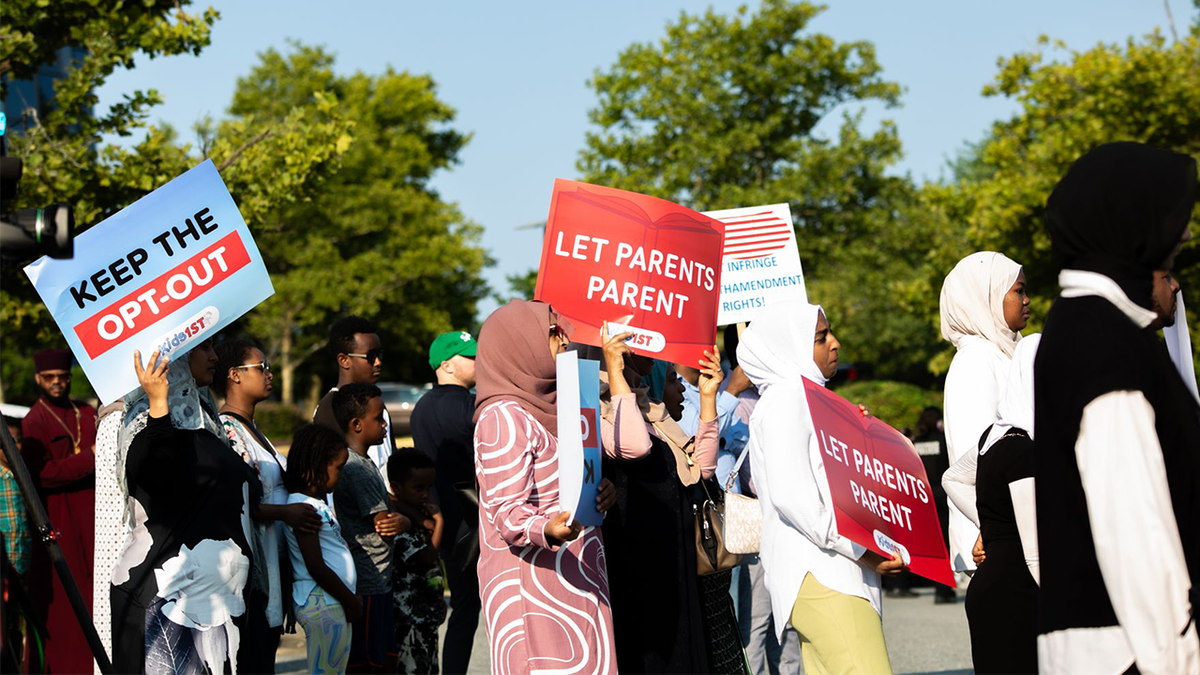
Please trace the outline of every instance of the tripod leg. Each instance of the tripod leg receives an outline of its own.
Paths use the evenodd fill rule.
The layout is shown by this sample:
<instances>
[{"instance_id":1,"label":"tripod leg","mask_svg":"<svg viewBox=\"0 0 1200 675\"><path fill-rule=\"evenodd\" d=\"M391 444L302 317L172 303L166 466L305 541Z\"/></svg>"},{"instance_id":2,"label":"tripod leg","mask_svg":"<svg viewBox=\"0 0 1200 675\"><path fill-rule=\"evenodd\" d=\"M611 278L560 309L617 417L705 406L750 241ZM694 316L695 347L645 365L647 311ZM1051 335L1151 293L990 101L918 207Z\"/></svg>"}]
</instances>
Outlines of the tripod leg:
<instances>
[{"instance_id":1,"label":"tripod leg","mask_svg":"<svg viewBox=\"0 0 1200 675\"><path fill-rule=\"evenodd\" d=\"M111 663L92 621L91 616L57 541L58 533L50 522L27 468L5 424L0 426L0 442L5 456L17 482L28 509L36 531L47 549L66 594L88 642L100 672L106 675L112 672Z\"/></svg>"}]
</instances>

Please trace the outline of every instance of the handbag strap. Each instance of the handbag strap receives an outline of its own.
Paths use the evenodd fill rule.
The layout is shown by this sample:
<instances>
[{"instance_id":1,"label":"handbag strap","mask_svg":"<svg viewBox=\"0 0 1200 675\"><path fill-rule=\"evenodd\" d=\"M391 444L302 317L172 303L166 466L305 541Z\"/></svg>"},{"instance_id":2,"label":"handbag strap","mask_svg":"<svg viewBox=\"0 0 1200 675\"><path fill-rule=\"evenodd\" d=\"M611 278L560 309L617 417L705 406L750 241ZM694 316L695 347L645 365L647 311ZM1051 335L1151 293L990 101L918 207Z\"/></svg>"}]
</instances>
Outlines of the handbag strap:
<instances>
[{"instance_id":1,"label":"handbag strap","mask_svg":"<svg viewBox=\"0 0 1200 675\"><path fill-rule=\"evenodd\" d=\"M740 454L727 479L724 491L729 492L732 490L733 484L743 463L748 456L749 444L747 443Z\"/></svg>"}]
</instances>

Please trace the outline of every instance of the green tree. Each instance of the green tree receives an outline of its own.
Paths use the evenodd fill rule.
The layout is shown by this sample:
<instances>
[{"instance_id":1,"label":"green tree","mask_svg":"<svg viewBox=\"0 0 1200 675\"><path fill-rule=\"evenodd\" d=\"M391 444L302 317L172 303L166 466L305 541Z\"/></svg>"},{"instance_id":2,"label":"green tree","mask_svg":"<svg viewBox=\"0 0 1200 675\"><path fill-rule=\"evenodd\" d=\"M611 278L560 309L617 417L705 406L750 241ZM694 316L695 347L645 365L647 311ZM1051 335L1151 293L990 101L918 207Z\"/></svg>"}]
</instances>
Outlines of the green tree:
<instances>
[{"instance_id":1,"label":"green tree","mask_svg":"<svg viewBox=\"0 0 1200 675\"><path fill-rule=\"evenodd\" d=\"M463 217L456 205L444 201L428 184L435 172L453 166L469 137L450 127L455 111L439 99L431 77L386 69L381 75L333 73L334 56L322 49L295 44L287 54L268 49L248 76L240 79L229 111L234 120L249 118L280 119L328 93L338 99L342 115L355 121L353 136L338 168L308 200L274 212L256 232L277 293L248 316L247 328L262 341L281 372L283 401L292 403L301 370L328 377L333 374L327 360L309 361L325 344L326 326L339 315L355 313L376 319L387 345L386 377L420 381L429 378L426 350L436 333L473 325L476 302L486 296L487 288L480 275L490 260L479 244L481 228Z\"/></svg>"},{"instance_id":2,"label":"green tree","mask_svg":"<svg viewBox=\"0 0 1200 675\"><path fill-rule=\"evenodd\" d=\"M909 207L916 199L909 179L886 173L902 154L895 125L886 121L872 133L861 131L862 105L869 102L891 106L899 102L900 86L884 79L871 42L842 42L807 29L824 6L786 0L765 0L755 13L743 7L729 17L710 10L702 15L682 14L656 43L630 45L609 70L596 72L590 83L599 99L589 116L596 129L588 133L578 164L584 180L668 198L701 210L784 202L790 203L810 298L826 304L850 359L874 361L883 375L923 375L929 349L913 350L908 335L929 332L925 323L894 311L897 286L908 283L921 252L909 245L926 223ZM841 120L833 139L816 134L817 126L832 115Z\"/></svg>"},{"instance_id":3,"label":"green tree","mask_svg":"<svg viewBox=\"0 0 1200 675\"><path fill-rule=\"evenodd\" d=\"M927 185L922 194L932 211L960 233L935 242L906 301L937 326L937 289L956 259L975 250L998 250L1024 265L1035 312L1029 331L1037 331L1057 291L1057 270L1044 224L1044 204L1050 192L1072 162L1094 146L1111 141L1138 141L1200 157L1200 36L1189 35L1173 42L1157 32L1122 44L1099 44L1085 51L1073 51L1043 36L1037 49L1000 60L997 78L983 90L984 96L1004 96L1020 102L1020 110L1009 119L997 121L984 141L970 150L954 185ZM1178 274L1189 297L1200 287L1200 259L1193 244L1180 258ZM948 346L930 362L933 371L944 371L949 362ZM1192 315L1193 344L1199 347L1200 327ZM1200 225L1194 217L1193 229Z\"/></svg>"},{"instance_id":4,"label":"green tree","mask_svg":"<svg viewBox=\"0 0 1200 675\"><path fill-rule=\"evenodd\" d=\"M131 68L135 58L197 53L210 43L210 27L219 15L210 8L196 15L183 11L188 2L98 3L76 0L48 3L41 0L11 0L0 5L5 35L0 41L0 86L8 87L9 77L26 77L54 59L56 51L65 46L82 47L83 55L55 85L55 97L50 111L27 111L22 132L9 135L9 151L26 162L17 202L5 208L40 205L56 201L73 203L80 233L206 158L214 159L252 231L264 224L281 205L304 199L335 164L349 142L349 124L339 114L336 99L325 92L278 117L245 116L216 125L204 125L199 149L180 143L170 127L146 126L146 119L161 97L155 90L134 91L106 110L99 110L95 92L117 68ZM17 264L0 268L0 323L4 324L2 351L6 381L16 393L33 394L24 370L29 352L38 345L61 341L56 326ZM129 136L145 127L144 139L131 147L103 143L104 135Z\"/></svg>"}]
</instances>

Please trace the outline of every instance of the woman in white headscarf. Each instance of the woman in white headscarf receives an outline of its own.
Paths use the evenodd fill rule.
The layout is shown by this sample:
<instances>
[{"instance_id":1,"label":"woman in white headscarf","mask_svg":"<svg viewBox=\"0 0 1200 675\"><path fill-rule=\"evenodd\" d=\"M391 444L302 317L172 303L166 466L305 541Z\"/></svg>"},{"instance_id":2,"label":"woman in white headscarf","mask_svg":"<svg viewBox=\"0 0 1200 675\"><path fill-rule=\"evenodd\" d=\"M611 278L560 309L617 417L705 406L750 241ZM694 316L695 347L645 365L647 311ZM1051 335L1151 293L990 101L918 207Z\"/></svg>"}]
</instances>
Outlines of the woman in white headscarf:
<instances>
[{"instance_id":1,"label":"woman in white headscarf","mask_svg":"<svg viewBox=\"0 0 1200 675\"><path fill-rule=\"evenodd\" d=\"M946 277L941 291L940 302L942 334L957 350L946 377L943 408L949 461L953 465L965 454L976 455L981 435L995 421L998 404L1003 394L1008 366L1030 314L1022 267L1000 253L979 251L962 259ZM949 529L951 562L956 572L972 572L976 566L972 558L972 550L979 536L978 528L951 502Z\"/></svg>"},{"instance_id":2,"label":"woman in white headscarf","mask_svg":"<svg viewBox=\"0 0 1200 675\"><path fill-rule=\"evenodd\" d=\"M1033 438L1033 369L1040 333L1024 338L1017 347L1007 375L1007 387L999 405L997 419L981 443L976 466L965 467L973 455L966 454L946 472L943 482L952 501L981 527L985 557L980 563L967 591L966 610L971 632L972 654L976 673L1037 673L1037 589L1039 575L1034 478L1035 460Z\"/></svg>"},{"instance_id":3,"label":"woman in white headscarf","mask_svg":"<svg viewBox=\"0 0 1200 675\"><path fill-rule=\"evenodd\" d=\"M889 561L838 534L822 457L810 424L803 378L822 385L837 371L839 346L821 307L802 303L783 303L760 315L743 334L737 353L739 364L762 395L751 417L749 447L763 519L760 557L765 573L778 638L789 624L800 634L804 669L810 675L825 673L891 673L882 629L880 610L880 574L896 574L904 569L901 560Z\"/></svg>"}]
</instances>

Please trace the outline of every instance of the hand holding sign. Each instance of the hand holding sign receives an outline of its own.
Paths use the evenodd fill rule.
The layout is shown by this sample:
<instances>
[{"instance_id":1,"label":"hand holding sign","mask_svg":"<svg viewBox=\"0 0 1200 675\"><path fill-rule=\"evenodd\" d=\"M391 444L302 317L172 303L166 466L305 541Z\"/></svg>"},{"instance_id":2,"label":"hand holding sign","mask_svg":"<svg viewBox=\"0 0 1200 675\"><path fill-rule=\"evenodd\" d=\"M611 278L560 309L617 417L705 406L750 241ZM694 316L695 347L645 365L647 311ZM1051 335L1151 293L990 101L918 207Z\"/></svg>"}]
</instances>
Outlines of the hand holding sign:
<instances>
[{"instance_id":1,"label":"hand holding sign","mask_svg":"<svg viewBox=\"0 0 1200 675\"><path fill-rule=\"evenodd\" d=\"M635 352L679 363L693 363L715 335L723 226L721 222L668 201L631 192L559 179L554 187L534 298L552 305L575 326L574 341L603 347L599 335L602 322L609 319L609 334L631 332L626 344Z\"/></svg>"},{"instance_id":2,"label":"hand holding sign","mask_svg":"<svg viewBox=\"0 0 1200 675\"><path fill-rule=\"evenodd\" d=\"M862 562L881 574L895 574L905 567L917 574L938 582L953 586L951 570L928 478L918 455L906 437L832 391L804 379L808 411L821 453L832 500L838 533L873 552L876 557L867 557Z\"/></svg>"},{"instance_id":3,"label":"hand holding sign","mask_svg":"<svg viewBox=\"0 0 1200 675\"><path fill-rule=\"evenodd\" d=\"M570 514L566 512L560 512L546 523L543 532L548 541L553 545L557 545L572 541L578 537L584 527L581 524L570 519Z\"/></svg>"}]
</instances>

